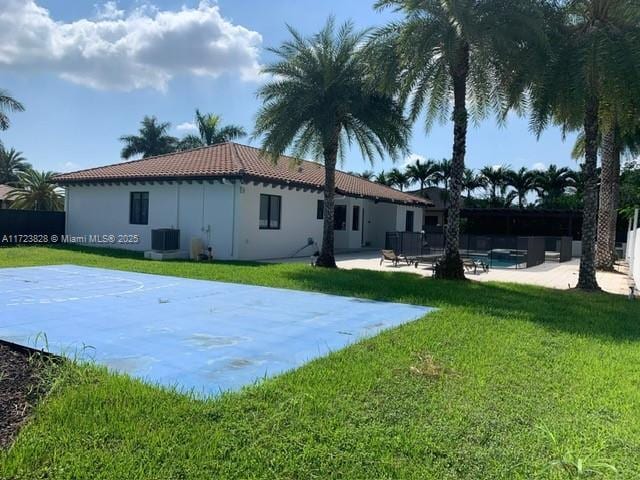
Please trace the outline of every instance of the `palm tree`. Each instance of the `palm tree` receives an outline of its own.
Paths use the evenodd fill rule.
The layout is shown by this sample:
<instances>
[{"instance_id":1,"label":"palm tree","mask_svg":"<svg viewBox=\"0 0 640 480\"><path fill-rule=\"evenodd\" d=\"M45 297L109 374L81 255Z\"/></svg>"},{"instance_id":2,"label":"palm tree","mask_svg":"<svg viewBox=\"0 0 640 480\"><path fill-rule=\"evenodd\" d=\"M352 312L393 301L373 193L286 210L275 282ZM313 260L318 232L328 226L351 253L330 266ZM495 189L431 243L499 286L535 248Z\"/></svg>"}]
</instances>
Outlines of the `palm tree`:
<instances>
[{"instance_id":1,"label":"palm tree","mask_svg":"<svg viewBox=\"0 0 640 480\"><path fill-rule=\"evenodd\" d=\"M388 178L392 186L396 187L402 192L406 186L407 187L409 183L409 177L398 169L394 168L388 173Z\"/></svg>"},{"instance_id":2,"label":"palm tree","mask_svg":"<svg viewBox=\"0 0 640 480\"><path fill-rule=\"evenodd\" d=\"M22 153L17 151L13 148L6 150L0 145L0 184L16 185L19 180L19 173L26 171L32 167L26 160Z\"/></svg>"},{"instance_id":3,"label":"palm tree","mask_svg":"<svg viewBox=\"0 0 640 480\"><path fill-rule=\"evenodd\" d=\"M334 19L330 18L320 32L306 39L292 28L288 27L292 38L279 47L269 50L279 58L262 69L274 78L259 89L258 95L264 102L257 115L254 136L263 136L262 147L274 160L291 147L295 156L302 156L308 152L324 162L325 170L323 239L317 265L335 268L334 249L334 216L335 170L338 157L343 158L346 146L354 142L370 161L386 152L395 160L400 153L406 152L406 143L411 129L403 114L402 106L392 97L378 91L374 86L373 76L361 48L367 31L356 32L351 22L344 23L336 32Z\"/></svg>"},{"instance_id":4,"label":"palm tree","mask_svg":"<svg viewBox=\"0 0 640 480\"><path fill-rule=\"evenodd\" d=\"M510 167L503 165L499 166L486 166L481 169L481 174L485 180L485 187L488 191L490 196L490 206L497 207L504 204L504 199L507 188L507 173Z\"/></svg>"},{"instance_id":5,"label":"palm tree","mask_svg":"<svg viewBox=\"0 0 640 480\"><path fill-rule=\"evenodd\" d=\"M486 179L480 174L476 174L473 169L465 168L462 182L464 191L466 191L467 197L467 204L470 205L473 203L472 192L480 188L484 188L486 185Z\"/></svg>"},{"instance_id":6,"label":"palm tree","mask_svg":"<svg viewBox=\"0 0 640 480\"><path fill-rule=\"evenodd\" d=\"M12 201L11 208L25 210L60 211L64 209L64 198L52 182L55 172L30 170L19 173L19 186L14 189L8 194L7 199Z\"/></svg>"},{"instance_id":7,"label":"palm tree","mask_svg":"<svg viewBox=\"0 0 640 480\"><path fill-rule=\"evenodd\" d=\"M616 257L615 248L619 198L621 157L626 154L632 157L640 154L640 120L636 114L627 119L626 125L622 126L616 114L611 123L605 122L601 130L605 132L599 136L599 145L601 149L601 168L597 225L597 235L595 261L596 269L600 270L613 271ZM582 132L577 139L572 152L572 158L577 159L584 157L585 138Z\"/></svg>"},{"instance_id":8,"label":"palm tree","mask_svg":"<svg viewBox=\"0 0 640 480\"><path fill-rule=\"evenodd\" d=\"M174 152L176 149L177 139L167 134L171 124L168 122L159 123L155 116L145 116L141 123L138 135L126 135L119 138L125 145L121 152L122 158L127 159L133 156L141 154L143 158Z\"/></svg>"},{"instance_id":9,"label":"palm tree","mask_svg":"<svg viewBox=\"0 0 640 480\"><path fill-rule=\"evenodd\" d=\"M545 171L539 171L534 174L534 187L539 197L539 201L542 206L551 208L556 207L559 199L570 187L575 187L576 183L576 173L566 167L559 168L552 163Z\"/></svg>"},{"instance_id":10,"label":"palm tree","mask_svg":"<svg viewBox=\"0 0 640 480\"><path fill-rule=\"evenodd\" d=\"M389 176L384 170L375 176L375 182L377 183L385 186L389 186L389 187L393 185L393 183L389 177Z\"/></svg>"},{"instance_id":11,"label":"palm tree","mask_svg":"<svg viewBox=\"0 0 640 480\"><path fill-rule=\"evenodd\" d=\"M199 132L199 136L193 135L188 135L181 139L178 145L178 150L186 150L231 141L246 135L246 131L241 126L233 125L220 126L221 118L219 115L211 114L202 114L196 108L196 123Z\"/></svg>"},{"instance_id":12,"label":"palm tree","mask_svg":"<svg viewBox=\"0 0 640 480\"><path fill-rule=\"evenodd\" d=\"M477 0L442 1L438 0L378 0L375 7L380 9L389 7L404 14L404 18L377 31L368 49L379 65L377 72L379 81L388 88L398 88L401 98L410 101L410 119L415 121L423 110L426 114L425 126L428 130L435 120L453 119L453 149L451 178L449 184L449 207L445 247L445 258L435 271L438 278L464 279L462 261L459 253L460 205L469 112L477 120L484 118L491 109L500 110L522 85L517 66L522 55L527 55L533 42L541 39L538 10L533 1Z\"/></svg>"},{"instance_id":13,"label":"palm tree","mask_svg":"<svg viewBox=\"0 0 640 480\"><path fill-rule=\"evenodd\" d=\"M6 90L0 89L0 130L6 130L10 127L10 122L8 117L7 112L20 112L24 111L24 106L19 102L12 97Z\"/></svg>"},{"instance_id":14,"label":"palm tree","mask_svg":"<svg viewBox=\"0 0 640 480\"><path fill-rule=\"evenodd\" d=\"M637 47L640 36L640 24L637 13L637 0L573 0L569 2L562 2L558 8L549 8L548 24L553 46L543 68L531 85L532 123L538 135L552 121L560 123L567 129L578 124L582 125L585 138L585 158L584 165L585 185L582 230L582 250L577 288L588 290L598 289L595 272L595 249L597 214L597 164L599 131L603 121L603 113L619 110L626 114L630 113L628 105L633 105L639 86L640 55Z\"/></svg>"},{"instance_id":15,"label":"palm tree","mask_svg":"<svg viewBox=\"0 0 640 480\"><path fill-rule=\"evenodd\" d=\"M535 190L535 176L534 172L528 170L524 167L521 167L518 171L510 170L506 171L506 177L507 185L513 188L518 200L518 207L523 208L526 203L526 195L530 192Z\"/></svg>"},{"instance_id":16,"label":"palm tree","mask_svg":"<svg viewBox=\"0 0 640 480\"><path fill-rule=\"evenodd\" d=\"M451 177L452 168L452 164L451 160L447 159L443 159L436 163L437 168L434 174L434 183L437 185L441 185L445 191L445 193L449 193L449 185Z\"/></svg>"},{"instance_id":17,"label":"palm tree","mask_svg":"<svg viewBox=\"0 0 640 480\"><path fill-rule=\"evenodd\" d=\"M409 180L420 184L420 193L423 194L425 186L426 186L435 182L438 169L438 165L432 160L421 161L417 158L414 163L407 165L405 173Z\"/></svg>"},{"instance_id":18,"label":"palm tree","mask_svg":"<svg viewBox=\"0 0 640 480\"><path fill-rule=\"evenodd\" d=\"M357 174L358 177L371 181L375 176L375 173L371 170L364 170L364 171Z\"/></svg>"}]
</instances>

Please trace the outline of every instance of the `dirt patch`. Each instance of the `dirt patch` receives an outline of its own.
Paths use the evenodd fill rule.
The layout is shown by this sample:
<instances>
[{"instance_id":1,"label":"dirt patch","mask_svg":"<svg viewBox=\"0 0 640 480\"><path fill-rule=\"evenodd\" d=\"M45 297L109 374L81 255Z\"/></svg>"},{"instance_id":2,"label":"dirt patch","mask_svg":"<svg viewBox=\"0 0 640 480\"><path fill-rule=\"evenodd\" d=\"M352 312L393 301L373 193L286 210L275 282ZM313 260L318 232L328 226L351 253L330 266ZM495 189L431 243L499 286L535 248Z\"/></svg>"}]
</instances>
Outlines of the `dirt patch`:
<instances>
[{"instance_id":1,"label":"dirt patch","mask_svg":"<svg viewBox=\"0 0 640 480\"><path fill-rule=\"evenodd\" d=\"M36 401L45 391L44 383L38 373L42 365L42 360L25 350L0 341L0 448L7 448L30 413Z\"/></svg>"},{"instance_id":2,"label":"dirt patch","mask_svg":"<svg viewBox=\"0 0 640 480\"><path fill-rule=\"evenodd\" d=\"M411 373L430 379L437 379L447 375L458 376L457 372L442 365L437 362L431 354L418 355L418 362L409 368Z\"/></svg>"}]
</instances>

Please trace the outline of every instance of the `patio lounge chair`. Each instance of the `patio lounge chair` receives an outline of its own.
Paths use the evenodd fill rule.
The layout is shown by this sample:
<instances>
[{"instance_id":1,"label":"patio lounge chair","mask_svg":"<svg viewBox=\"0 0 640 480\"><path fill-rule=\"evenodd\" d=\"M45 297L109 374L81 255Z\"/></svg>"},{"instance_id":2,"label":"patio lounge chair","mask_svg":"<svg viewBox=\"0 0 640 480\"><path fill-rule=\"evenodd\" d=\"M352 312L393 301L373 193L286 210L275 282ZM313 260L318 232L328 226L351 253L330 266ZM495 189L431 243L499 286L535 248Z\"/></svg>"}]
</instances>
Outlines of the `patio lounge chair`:
<instances>
[{"instance_id":1,"label":"patio lounge chair","mask_svg":"<svg viewBox=\"0 0 640 480\"><path fill-rule=\"evenodd\" d=\"M398 266L400 261L405 261L409 266L409 263L406 257L401 257L393 250L386 250L382 249L381 251L381 255L380 266L385 261L391 261L394 266Z\"/></svg>"},{"instance_id":2,"label":"patio lounge chair","mask_svg":"<svg viewBox=\"0 0 640 480\"><path fill-rule=\"evenodd\" d=\"M484 272L489 272L489 267L487 263L481 260L476 260L471 258L467 258L463 260L463 265L465 270L469 271L473 270L473 274L477 274L479 268Z\"/></svg>"}]
</instances>

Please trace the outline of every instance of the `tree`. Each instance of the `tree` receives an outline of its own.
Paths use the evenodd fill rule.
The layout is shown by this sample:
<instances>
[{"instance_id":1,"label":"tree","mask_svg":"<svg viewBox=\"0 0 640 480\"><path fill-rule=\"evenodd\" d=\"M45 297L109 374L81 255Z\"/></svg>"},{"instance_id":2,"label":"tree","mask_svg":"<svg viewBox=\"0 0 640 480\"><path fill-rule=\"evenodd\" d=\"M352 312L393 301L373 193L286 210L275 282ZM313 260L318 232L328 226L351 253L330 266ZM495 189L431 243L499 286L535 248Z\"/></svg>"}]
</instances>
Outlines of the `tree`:
<instances>
[{"instance_id":1,"label":"tree","mask_svg":"<svg viewBox=\"0 0 640 480\"><path fill-rule=\"evenodd\" d=\"M453 120L453 148L451 177L448 187L449 205L445 247L445 259L436 268L436 278L464 279L464 273L459 250L460 218L460 205L469 112L475 121L484 118L491 109L500 110L523 84L519 76L518 65L534 44L541 38L537 10L533 1L523 0L516 2L508 0L443 1L435 0L378 0L376 7L380 9L389 7L404 14L404 18L377 31L369 48L371 55L377 60L379 81L389 89L397 88L402 99L409 101L410 119L414 121L425 111L425 125L428 130L435 120L444 121L449 118ZM454 109L450 117L452 99Z\"/></svg>"},{"instance_id":2,"label":"tree","mask_svg":"<svg viewBox=\"0 0 640 480\"><path fill-rule=\"evenodd\" d=\"M536 172L533 179L535 191L538 193L540 205L547 208L557 208L559 200L568 189L576 186L576 173L566 167L559 168L552 163L546 170Z\"/></svg>"},{"instance_id":3,"label":"tree","mask_svg":"<svg viewBox=\"0 0 640 480\"><path fill-rule=\"evenodd\" d=\"M10 125L10 121L7 112L20 112L24 111L24 106L18 101L13 98L6 90L0 89L0 130L7 130Z\"/></svg>"},{"instance_id":4,"label":"tree","mask_svg":"<svg viewBox=\"0 0 640 480\"><path fill-rule=\"evenodd\" d=\"M12 201L11 208L23 210L60 211L64 209L64 198L57 188L52 182L52 178L56 173L48 171L38 171L31 169L19 173L19 186L14 189L8 194L7 199Z\"/></svg>"},{"instance_id":5,"label":"tree","mask_svg":"<svg viewBox=\"0 0 640 480\"><path fill-rule=\"evenodd\" d=\"M528 193L535 190L535 174L524 167L521 167L518 171L510 170L506 171L506 179L507 185L513 188L516 193L519 208L523 208L526 204L526 197Z\"/></svg>"},{"instance_id":6,"label":"tree","mask_svg":"<svg viewBox=\"0 0 640 480\"><path fill-rule=\"evenodd\" d=\"M437 185L442 185L442 186L447 194L449 190L449 185L451 177L452 165L451 160L447 159L443 159L436 163L436 170L434 174L434 183Z\"/></svg>"},{"instance_id":7,"label":"tree","mask_svg":"<svg viewBox=\"0 0 640 480\"><path fill-rule=\"evenodd\" d=\"M272 76L271 80L259 89L258 96L264 102L257 115L254 136L262 136L262 149L275 160L291 147L294 156L302 157L308 152L324 162L325 170L323 236L321 250L316 265L335 269L334 248L334 218L335 172L337 160L343 157L346 146L355 143L370 161L387 153L395 160L400 153L405 153L410 127L403 114L402 105L391 96L381 92L376 88L370 67L361 48L367 31L355 31L352 22L347 22L336 31L334 19L330 18L320 32L306 39L292 28L288 27L292 38L277 48L269 49L278 59L263 68L263 72Z\"/></svg>"},{"instance_id":8,"label":"tree","mask_svg":"<svg viewBox=\"0 0 640 480\"><path fill-rule=\"evenodd\" d=\"M391 184L393 186L397 188L401 191L403 191L405 187L409 186L409 177L404 173L397 168L393 168L389 173L387 177Z\"/></svg>"},{"instance_id":9,"label":"tree","mask_svg":"<svg viewBox=\"0 0 640 480\"><path fill-rule=\"evenodd\" d=\"M636 0L574 0L560 3L558 9L553 2L547 10L551 49L542 69L531 84L532 125L538 134L551 122L561 123L566 130L577 124L582 124L585 139L584 174L585 186L582 230L582 247L579 276L577 288L587 290L598 290L595 272L595 247L598 204L597 195L597 172L598 140L604 119L603 114L614 111L629 112L628 105L632 105L640 90L640 52L637 46L640 41L640 26L638 19Z\"/></svg>"},{"instance_id":10,"label":"tree","mask_svg":"<svg viewBox=\"0 0 640 480\"><path fill-rule=\"evenodd\" d=\"M142 158L170 153L176 151L177 142L176 138L167 134L170 127L170 122L165 122L159 123L155 116L145 116L141 123L138 135L126 135L119 138L125 145L121 152L122 158L127 159L136 155L142 155Z\"/></svg>"},{"instance_id":11,"label":"tree","mask_svg":"<svg viewBox=\"0 0 640 480\"><path fill-rule=\"evenodd\" d=\"M221 117L214 114L202 114L196 108L196 125L199 132L199 136L193 135L188 135L179 141L178 146L178 150L186 150L231 141L246 135L245 131L242 126L232 125L220 126Z\"/></svg>"},{"instance_id":12,"label":"tree","mask_svg":"<svg viewBox=\"0 0 640 480\"><path fill-rule=\"evenodd\" d=\"M7 150L0 145L0 184L5 184L15 186L19 180L19 174L26 171L32 167L26 160L22 153L17 151L13 148Z\"/></svg>"},{"instance_id":13,"label":"tree","mask_svg":"<svg viewBox=\"0 0 640 480\"><path fill-rule=\"evenodd\" d=\"M383 170L378 174L377 174L375 178L375 182L385 186L392 186L393 184L392 180L390 179L388 174Z\"/></svg>"},{"instance_id":14,"label":"tree","mask_svg":"<svg viewBox=\"0 0 640 480\"><path fill-rule=\"evenodd\" d=\"M438 166L433 160L420 161L420 159L416 159L414 163L407 165L405 173L409 180L409 181L418 182L420 186L420 193L423 194L425 186L435 183L438 170Z\"/></svg>"},{"instance_id":15,"label":"tree","mask_svg":"<svg viewBox=\"0 0 640 480\"><path fill-rule=\"evenodd\" d=\"M625 218L632 219L636 208L640 208L640 164L636 161L629 161L624 166L622 170L620 182L620 212Z\"/></svg>"},{"instance_id":16,"label":"tree","mask_svg":"<svg viewBox=\"0 0 640 480\"><path fill-rule=\"evenodd\" d=\"M607 121L600 129L606 131L599 136L599 145L601 149L601 168L597 225L597 235L595 261L597 270L613 271L616 257L615 246L619 201L621 156L626 155L632 157L640 154L640 119L637 114L627 117L627 121L622 126L616 113L612 128ZM572 157L578 159L584 156L585 139L584 134L579 134L572 152Z\"/></svg>"},{"instance_id":17,"label":"tree","mask_svg":"<svg viewBox=\"0 0 640 480\"><path fill-rule=\"evenodd\" d=\"M507 175L510 167L502 165L503 166L486 166L481 169L481 174L485 180L485 187L489 193L489 202L491 206L496 207L504 205L504 199L507 187Z\"/></svg>"},{"instance_id":18,"label":"tree","mask_svg":"<svg viewBox=\"0 0 640 480\"><path fill-rule=\"evenodd\" d=\"M375 177L375 173L371 170L365 170L361 172L354 175L358 176L360 178L370 181Z\"/></svg>"},{"instance_id":19,"label":"tree","mask_svg":"<svg viewBox=\"0 0 640 480\"><path fill-rule=\"evenodd\" d=\"M474 172L474 170L465 167L462 184L463 184L463 188L467 194L467 204L472 205L473 203L472 192L480 188L484 188L486 186L486 182L485 178L481 175Z\"/></svg>"}]
</instances>

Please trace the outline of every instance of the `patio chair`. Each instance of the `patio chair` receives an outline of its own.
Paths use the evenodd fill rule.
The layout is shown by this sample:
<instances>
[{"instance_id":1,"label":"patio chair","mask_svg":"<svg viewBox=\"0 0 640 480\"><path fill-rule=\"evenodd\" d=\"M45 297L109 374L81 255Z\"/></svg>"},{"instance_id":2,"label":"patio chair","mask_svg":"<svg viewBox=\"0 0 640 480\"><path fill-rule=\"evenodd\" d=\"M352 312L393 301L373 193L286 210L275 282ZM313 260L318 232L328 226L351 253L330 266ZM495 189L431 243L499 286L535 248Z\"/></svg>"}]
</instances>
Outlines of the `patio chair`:
<instances>
[{"instance_id":1,"label":"patio chair","mask_svg":"<svg viewBox=\"0 0 640 480\"><path fill-rule=\"evenodd\" d=\"M397 267L400 261L404 261L403 260L409 264L406 258L401 258L403 257L398 256L394 250L383 250L385 249L381 250L381 257L380 264L381 266L386 259L386 261L390 261L394 264L393 265Z\"/></svg>"},{"instance_id":2,"label":"patio chair","mask_svg":"<svg viewBox=\"0 0 640 480\"><path fill-rule=\"evenodd\" d=\"M469 271L473 270L473 274L477 274L479 268L485 273L489 271L489 267L487 263L481 260L477 260L470 258L464 258L463 261L463 266L465 270Z\"/></svg>"}]
</instances>

